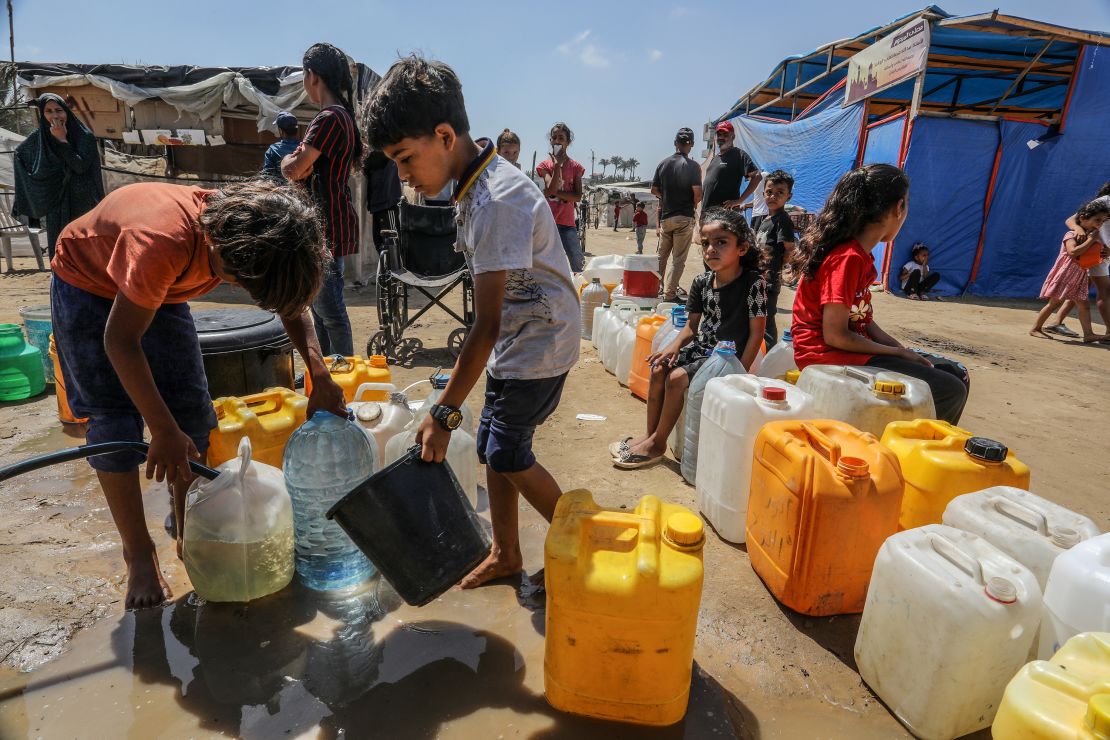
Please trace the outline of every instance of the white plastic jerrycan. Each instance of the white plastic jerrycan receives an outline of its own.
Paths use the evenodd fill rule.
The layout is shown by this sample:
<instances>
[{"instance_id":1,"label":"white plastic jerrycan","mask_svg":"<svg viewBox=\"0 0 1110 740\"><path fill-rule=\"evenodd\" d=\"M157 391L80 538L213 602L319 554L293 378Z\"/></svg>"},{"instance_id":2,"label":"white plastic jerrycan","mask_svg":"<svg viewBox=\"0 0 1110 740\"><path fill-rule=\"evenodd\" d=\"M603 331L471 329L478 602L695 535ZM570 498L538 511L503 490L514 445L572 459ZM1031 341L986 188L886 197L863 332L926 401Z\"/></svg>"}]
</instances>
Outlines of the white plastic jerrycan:
<instances>
[{"instance_id":1,"label":"white plastic jerrycan","mask_svg":"<svg viewBox=\"0 0 1110 740\"><path fill-rule=\"evenodd\" d=\"M642 310L636 313L625 313L626 323L619 327L616 342L615 375L620 385L628 387L630 380L631 367L637 336L637 328L641 318L653 315L650 311Z\"/></svg>"},{"instance_id":2,"label":"white plastic jerrycan","mask_svg":"<svg viewBox=\"0 0 1110 740\"><path fill-rule=\"evenodd\" d=\"M460 427L452 432L446 456L446 462L472 505L477 509L478 503L477 487L478 483L478 462L475 437L469 430L468 425L465 421ZM410 421L401 432L394 435L386 445L385 464L389 464L402 457L415 442L418 428L430 411L430 407L438 400L438 395L434 391L417 410Z\"/></svg>"},{"instance_id":3,"label":"white plastic jerrycan","mask_svg":"<svg viewBox=\"0 0 1110 740\"><path fill-rule=\"evenodd\" d=\"M1078 544L1101 533L1091 519L1022 489L1006 486L997 486L956 497L946 507L942 520L944 524L978 535L1032 571L1042 589L1046 587L1050 571L1057 556Z\"/></svg>"},{"instance_id":4,"label":"white plastic jerrycan","mask_svg":"<svg viewBox=\"0 0 1110 740\"><path fill-rule=\"evenodd\" d=\"M892 421L936 418L931 390L924 381L898 373L857 366L827 365L812 365L805 368L798 379L797 386L812 396L814 418L827 418L843 421L881 438L887 424Z\"/></svg>"},{"instance_id":5,"label":"white plastic jerrycan","mask_svg":"<svg viewBox=\"0 0 1110 740\"><path fill-rule=\"evenodd\" d=\"M933 524L896 533L887 539L877 555L854 651L860 676L914 735L925 740L949 740L990 726L1009 681L1026 661L1038 624L1041 593L1035 578L1028 569L976 535L943 525Z\"/></svg>"},{"instance_id":6,"label":"white plastic jerrycan","mask_svg":"<svg viewBox=\"0 0 1110 740\"><path fill-rule=\"evenodd\" d=\"M252 451L249 437L242 437L238 450L238 456L218 466L221 475L210 481L196 480L187 494L183 558L189 577L198 596L212 602L246 602L277 592L289 584L294 574L294 536L292 502L281 469L251 460Z\"/></svg>"},{"instance_id":7,"label":"white plastic jerrycan","mask_svg":"<svg viewBox=\"0 0 1110 740\"><path fill-rule=\"evenodd\" d=\"M788 327L782 334L781 340L768 350L759 367L754 372L763 377L783 379L788 371L798 369L794 357L794 350L791 331Z\"/></svg>"},{"instance_id":8,"label":"white plastic jerrycan","mask_svg":"<svg viewBox=\"0 0 1110 740\"><path fill-rule=\"evenodd\" d=\"M347 405L354 414L357 422L363 427L374 442L378 456L378 470L385 466L385 449L390 439L402 431L412 421L414 414L408 405L405 393L397 391L392 383L363 383L355 390L354 401ZM363 394L372 391L387 391L390 399L384 402L362 400Z\"/></svg>"},{"instance_id":9,"label":"white plastic jerrycan","mask_svg":"<svg viewBox=\"0 0 1110 740\"><path fill-rule=\"evenodd\" d=\"M1044 594L1043 612L1040 636L1039 659L1047 660L1072 637L1083 632L1110 632L1110 532L1082 542L1057 557L1052 566Z\"/></svg>"},{"instance_id":10,"label":"white plastic jerrycan","mask_svg":"<svg viewBox=\"0 0 1110 740\"><path fill-rule=\"evenodd\" d=\"M599 343L599 355L604 368L611 374L615 374L619 348L620 335L623 329L628 329L630 320L639 314L639 308L630 304L613 304L605 322L604 332ZM632 329L633 342L636 330Z\"/></svg>"},{"instance_id":11,"label":"white plastic jerrycan","mask_svg":"<svg viewBox=\"0 0 1110 740\"><path fill-rule=\"evenodd\" d=\"M696 475L697 503L700 510L722 538L730 542L741 543L745 542L745 530L755 439L763 425L772 421L811 418L809 394L783 381L744 374L737 374L709 379L702 402L700 436Z\"/></svg>"}]
</instances>

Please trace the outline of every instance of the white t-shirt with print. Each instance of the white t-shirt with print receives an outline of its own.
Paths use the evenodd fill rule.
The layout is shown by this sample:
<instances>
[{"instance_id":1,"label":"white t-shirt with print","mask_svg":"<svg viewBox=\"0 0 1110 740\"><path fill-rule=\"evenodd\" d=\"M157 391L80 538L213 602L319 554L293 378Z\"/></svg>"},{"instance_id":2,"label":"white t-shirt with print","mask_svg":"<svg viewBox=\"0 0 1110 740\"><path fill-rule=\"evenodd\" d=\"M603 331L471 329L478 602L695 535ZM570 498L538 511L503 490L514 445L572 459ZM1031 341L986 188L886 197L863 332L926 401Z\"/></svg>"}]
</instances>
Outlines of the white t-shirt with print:
<instances>
[{"instance_id":1,"label":"white t-shirt with print","mask_svg":"<svg viewBox=\"0 0 1110 740\"><path fill-rule=\"evenodd\" d=\"M526 175L497 155L456 205L457 236L456 249L464 254L473 276L506 269L507 275L499 336L487 364L487 372L496 379L543 379L560 375L572 369L579 356L580 308L569 265L551 211L541 191Z\"/></svg>"}]
</instances>

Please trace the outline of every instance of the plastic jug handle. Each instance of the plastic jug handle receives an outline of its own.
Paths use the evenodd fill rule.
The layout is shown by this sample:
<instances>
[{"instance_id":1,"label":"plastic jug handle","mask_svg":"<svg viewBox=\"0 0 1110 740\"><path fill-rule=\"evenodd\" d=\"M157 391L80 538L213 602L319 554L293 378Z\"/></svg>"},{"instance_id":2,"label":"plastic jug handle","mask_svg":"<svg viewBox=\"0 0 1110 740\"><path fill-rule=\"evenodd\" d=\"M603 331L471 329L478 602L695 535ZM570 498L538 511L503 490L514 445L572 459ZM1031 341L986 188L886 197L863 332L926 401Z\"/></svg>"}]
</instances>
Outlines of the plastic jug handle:
<instances>
[{"instance_id":1,"label":"plastic jug handle","mask_svg":"<svg viewBox=\"0 0 1110 740\"><path fill-rule=\"evenodd\" d=\"M829 461L834 466L838 465L841 454L841 445L831 439L812 424L804 421L801 427L809 438L811 444L819 450Z\"/></svg>"},{"instance_id":2,"label":"plastic jug handle","mask_svg":"<svg viewBox=\"0 0 1110 740\"><path fill-rule=\"evenodd\" d=\"M852 378L859 380L865 383L870 387L874 385L874 376L853 366L845 366L845 375Z\"/></svg>"},{"instance_id":3,"label":"plastic jug handle","mask_svg":"<svg viewBox=\"0 0 1110 740\"><path fill-rule=\"evenodd\" d=\"M584 525L591 527L598 526L637 530L638 540L636 545L637 555L637 569L639 573L649 576L657 576L658 568L658 556L656 550L658 539L658 532L654 518L616 512L602 511L583 519Z\"/></svg>"},{"instance_id":4,"label":"plastic jug handle","mask_svg":"<svg viewBox=\"0 0 1110 740\"><path fill-rule=\"evenodd\" d=\"M335 355L330 355L324 360L331 360L331 364L328 367L329 372L333 373L350 371L353 367L349 360L341 354L333 354Z\"/></svg>"},{"instance_id":5,"label":"plastic jug handle","mask_svg":"<svg viewBox=\"0 0 1110 740\"><path fill-rule=\"evenodd\" d=\"M362 393L370 391L384 391L391 392L396 391L395 385L391 383L363 383L358 386L354 395L353 401L358 402L362 400Z\"/></svg>"},{"instance_id":6,"label":"plastic jug handle","mask_svg":"<svg viewBox=\"0 0 1110 740\"><path fill-rule=\"evenodd\" d=\"M240 441L238 448L238 456L241 460L241 464L237 475L241 483L249 469L252 459L252 446L249 436L243 436Z\"/></svg>"},{"instance_id":7,"label":"plastic jug handle","mask_svg":"<svg viewBox=\"0 0 1110 740\"><path fill-rule=\"evenodd\" d=\"M1047 536L1048 532L1047 517L1043 512L1021 503L999 496L992 499L993 506L1000 513L1034 530L1041 535Z\"/></svg>"},{"instance_id":8,"label":"plastic jug handle","mask_svg":"<svg viewBox=\"0 0 1110 740\"><path fill-rule=\"evenodd\" d=\"M985 584L982 568L979 560L965 552L944 536L934 533L929 533L928 537L931 545L936 553L969 575L981 586Z\"/></svg>"}]
</instances>

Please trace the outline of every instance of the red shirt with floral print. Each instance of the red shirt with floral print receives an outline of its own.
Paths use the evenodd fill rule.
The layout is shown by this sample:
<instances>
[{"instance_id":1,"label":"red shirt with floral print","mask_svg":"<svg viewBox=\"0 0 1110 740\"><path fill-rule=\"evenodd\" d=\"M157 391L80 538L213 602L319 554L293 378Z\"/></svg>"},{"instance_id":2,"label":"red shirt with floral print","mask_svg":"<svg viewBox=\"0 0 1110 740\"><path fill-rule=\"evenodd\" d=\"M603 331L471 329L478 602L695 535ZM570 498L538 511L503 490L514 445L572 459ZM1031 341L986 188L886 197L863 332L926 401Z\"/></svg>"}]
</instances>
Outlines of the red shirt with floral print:
<instances>
[{"instance_id":1,"label":"red shirt with floral print","mask_svg":"<svg viewBox=\"0 0 1110 740\"><path fill-rule=\"evenodd\" d=\"M867 328L873 319L870 287L877 276L873 258L854 239L837 246L827 255L814 278L803 277L798 287L793 308L793 323L791 328L796 363L800 370L811 364L865 365L874 355L844 351L831 347L825 342L823 332L823 305L831 303L846 305L849 310L849 330L868 338Z\"/></svg>"}]
</instances>

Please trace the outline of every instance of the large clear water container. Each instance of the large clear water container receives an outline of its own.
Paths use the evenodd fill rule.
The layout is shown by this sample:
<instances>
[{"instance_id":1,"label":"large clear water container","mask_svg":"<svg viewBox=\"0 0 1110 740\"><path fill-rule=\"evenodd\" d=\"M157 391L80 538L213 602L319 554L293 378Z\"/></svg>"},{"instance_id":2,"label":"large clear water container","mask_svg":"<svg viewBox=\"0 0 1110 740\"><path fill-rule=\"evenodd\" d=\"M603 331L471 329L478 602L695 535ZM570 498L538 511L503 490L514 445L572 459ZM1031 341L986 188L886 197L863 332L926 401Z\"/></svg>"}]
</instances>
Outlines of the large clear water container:
<instances>
[{"instance_id":1,"label":"large clear water container","mask_svg":"<svg viewBox=\"0 0 1110 740\"><path fill-rule=\"evenodd\" d=\"M468 423L469 410L465 403L461 410L464 416L463 424L452 432L445 460L474 509L478 507L478 492L479 464L472 420ZM425 417L430 413L431 407L438 402L449 376L441 374L433 377L433 392L417 410L403 430L392 437L387 444L384 457L387 465L401 458L416 442L416 435Z\"/></svg>"},{"instance_id":2,"label":"large clear water container","mask_svg":"<svg viewBox=\"0 0 1110 740\"><path fill-rule=\"evenodd\" d=\"M305 586L317 590L345 589L363 583L375 573L374 567L337 524L325 518L328 509L377 470L376 455L369 437L355 421L319 410L292 435L286 445L283 461L283 471L293 506L295 533L295 570Z\"/></svg>"},{"instance_id":3,"label":"large clear water container","mask_svg":"<svg viewBox=\"0 0 1110 740\"><path fill-rule=\"evenodd\" d=\"M1082 542L1057 557L1052 566L1045 590L1040 638L1039 657L1044 660L1052 656L1063 644L1076 635L1085 632L1110 632L1110 532Z\"/></svg>"},{"instance_id":4,"label":"large clear water container","mask_svg":"<svg viewBox=\"0 0 1110 740\"><path fill-rule=\"evenodd\" d=\"M810 365L803 370L796 385L812 396L815 418L842 420L862 431L881 437L887 424L892 421L936 418L931 390L924 381L901 374L859 366L825 365Z\"/></svg>"},{"instance_id":5,"label":"large clear water container","mask_svg":"<svg viewBox=\"0 0 1110 740\"><path fill-rule=\"evenodd\" d=\"M758 376L772 378L783 380L789 370L797 370L797 366L795 361L791 330L787 329L783 331L781 340L768 350L757 371Z\"/></svg>"},{"instance_id":6,"label":"large clear water container","mask_svg":"<svg viewBox=\"0 0 1110 740\"><path fill-rule=\"evenodd\" d=\"M1089 518L1025 490L1008 486L996 486L979 491L958 496L949 502L943 514L944 524L978 535L1032 571L1042 589L1046 587L1051 568L1057 557L1078 544L1100 534L1097 525Z\"/></svg>"},{"instance_id":7,"label":"large clear water container","mask_svg":"<svg viewBox=\"0 0 1110 740\"><path fill-rule=\"evenodd\" d=\"M687 315L684 307L679 306L672 309L669 315L669 321L662 326L653 338L651 348L651 353L657 353L676 339L682 328L686 327L687 319Z\"/></svg>"},{"instance_id":8,"label":"large clear water container","mask_svg":"<svg viewBox=\"0 0 1110 740\"><path fill-rule=\"evenodd\" d=\"M697 503L700 510L722 538L730 542L741 543L745 542L745 528L755 440L762 426L771 421L810 418L810 400L808 394L783 381L742 374L712 378L707 383L701 411L700 439L696 475Z\"/></svg>"},{"instance_id":9,"label":"large clear water container","mask_svg":"<svg viewBox=\"0 0 1110 740\"><path fill-rule=\"evenodd\" d=\"M593 323L596 310L608 301L608 292L601 283L599 278L594 277L581 294L581 339L591 339L593 335Z\"/></svg>"},{"instance_id":10,"label":"large clear water container","mask_svg":"<svg viewBox=\"0 0 1110 740\"><path fill-rule=\"evenodd\" d=\"M900 532L888 538L877 555L854 652L859 673L867 684L913 734L925 740L948 740L989 727L1008 683L1026 661L1039 620L1041 591L1032 572L975 534L936 524Z\"/></svg>"},{"instance_id":11,"label":"large clear water container","mask_svg":"<svg viewBox=\"0 0 1110 740\"><path fill-rule=\"evenodd\" d=\"M719 341L710 356L692 378L686 395L683 448L681 471L684 479L691 485L695 485L698 456L699 434L701 422L701 410L706 384L713 378L736 374L746 373L745 369L736 354L735 341Z\"/></svg>"}]
</instances>

